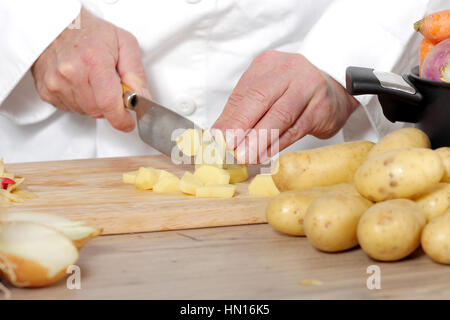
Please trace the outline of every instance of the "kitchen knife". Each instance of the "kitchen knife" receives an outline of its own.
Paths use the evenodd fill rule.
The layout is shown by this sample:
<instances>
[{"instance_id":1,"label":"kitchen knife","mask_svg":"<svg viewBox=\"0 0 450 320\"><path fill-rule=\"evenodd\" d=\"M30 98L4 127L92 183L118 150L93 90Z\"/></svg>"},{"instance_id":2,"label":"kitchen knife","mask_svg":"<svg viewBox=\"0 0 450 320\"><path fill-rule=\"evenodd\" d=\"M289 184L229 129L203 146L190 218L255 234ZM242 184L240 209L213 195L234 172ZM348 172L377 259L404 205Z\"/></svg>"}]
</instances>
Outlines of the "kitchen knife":
<instances>
[{"instance_id":1,"label":"kitchen knife","mask_svg":"<svg viewBox=\"0 0 450 320\"><path fill-rule=\"evenodd\" d=\"M202 128L188 119L161 105L143 97L133 90L124 84L122 84L123 94L123 100L127 109L135 111L137 116L137 123L139 135L143 141L166 156L171 157L174 147L178 148L175 141L177 137L172 135L177 132L180 134L184 131L178 129L197 129L202 130ZM238 164L233 154L227 150L226 158L228 163L224 165L224 169L233 164ZM191 164L194 164L194 159L191 159Z\"/></svg>"}]
</instances>

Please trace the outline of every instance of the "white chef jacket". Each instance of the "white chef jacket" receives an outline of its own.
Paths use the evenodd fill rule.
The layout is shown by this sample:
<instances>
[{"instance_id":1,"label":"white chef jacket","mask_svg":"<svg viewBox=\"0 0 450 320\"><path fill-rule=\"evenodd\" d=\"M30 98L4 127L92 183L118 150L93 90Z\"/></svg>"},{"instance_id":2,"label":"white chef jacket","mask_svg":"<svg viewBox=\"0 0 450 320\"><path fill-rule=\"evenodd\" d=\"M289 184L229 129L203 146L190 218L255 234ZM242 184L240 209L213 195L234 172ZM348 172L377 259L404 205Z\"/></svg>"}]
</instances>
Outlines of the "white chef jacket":
<instances>
[{"instance_id":1,"label":"white chef jacket","mask_svg":"<svg viewBox=\"0 0 450 320\"><path fill-rule=\"evenodd\" d=\"M76 28L81 21L72 22L78 15L82 5L98 16L135 34L141 47L150 94L154 100L187 117L202 127L210 127L218 117L239 78L258 54L267 49L301 53L317 66L344 84L346 67L352 65L370 67L385 71L406 72L417 63L417 45L420 38L414 34L412 24L429 12L444 8L444 0L376 0L289 0L267 1L259 0L180 0L162 1L126 0L5 0L0 3L0 155L7 162L19 162L154 154L155 150L141 141L136 131L125 133L114 130L105 119L94 120L88 117L62 111L39 99L29 68L50 43L69 25ZM393 124L385 119L375 99L365 95L359 100L362 104L339 133L331 139L322 140L307 136L288 149L303 149L350 140L365 139L376 141L381 135L405 125L401 123Z\"/></svg>"}]
</instances>

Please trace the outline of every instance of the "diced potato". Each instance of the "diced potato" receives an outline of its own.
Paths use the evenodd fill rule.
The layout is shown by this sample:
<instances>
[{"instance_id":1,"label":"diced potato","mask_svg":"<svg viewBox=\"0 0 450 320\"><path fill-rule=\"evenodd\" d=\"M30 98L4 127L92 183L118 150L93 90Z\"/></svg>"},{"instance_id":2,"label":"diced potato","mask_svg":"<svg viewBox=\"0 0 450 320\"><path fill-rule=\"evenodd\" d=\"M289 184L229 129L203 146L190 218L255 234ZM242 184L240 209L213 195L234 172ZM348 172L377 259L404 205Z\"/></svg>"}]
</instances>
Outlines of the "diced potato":
<instances>
[{"instance_id":1,"label":"diced potato","mask_svg":"<svg viewBox=\"0 0 450 320\"><path fill-rule=\"evenodd\" d=\"M198 187L196 190L196 197L207 198L211 197L212 198L232 198L234 195L236 190L236 186L234 185L207 185L209 186Z\"/></svg>"},{"instance_id":2,"label":"diced potato","mask_svg":"<svg viewBox=\"0 0 450 320\"><path fill-rule=\"evenodd\" d=\"M247 166L244 165L234 164L229 166L229 167L225 169L230 175L230 179L229 183L231 184L233 183L237 183L245 181L248 179L248 171Z\"/></svg>"},{"instance_id":3,"label":"diced potato","mask_svg":"<svg viewBox=\"0 0 450 320\"><path fill-rule=\"evenodd\" d=\"M230 178L230 174L225 170L214 166L208 165L203 165L198 168L194 173L194 174L205 186L209 185L224 184L224 185L229 184Z\"/></svg>"},{"instance_id":4,"label":"diced potato","mask_svg":"<svg viewBox=\"0 0 450 320\"><path fill-rule=\"evenodd\" d=\"M135 171L134 171L123 173L123 183L128 184L132 184L134 185L136 181L136 177L138 173L138 170L137 170Z\"/></svg>"},{"instance_id":5,"label":"diced potato","mask_svg":"<svg viewBox=\"0 0 450 320\"><path fill-rule=\"evenodd\" d=\"M214 130L214 136L210 129L204 129L202 136L202 140L200 152L197 155L196 159L196 163L206 164L211 165L217 166L221 168L225 161L226 151L226 143L222 131L218 130Z\"/></svg>"},{"instance_id":6,"label":"diced potato","mask_svg":"<svg viewBox=\"0 0 450 320\"><path fill-rule=\"evenodd\" d=\"M148 190L153 188L153 186L157 183L159 176L159 174L158 170L151 168L147 168L141 167L138 171L136 178L135 184L138 189L144 190Z\"/></svg>"},{"instance_id":7,"label":"diced potato","mask_svg":"<svg viewBox=\"0 0 450 320\"><path fill-rule=\"evenodd\" d=\"M193 156L197 155L201 145L201 131L197 129L191 129L188 129L176 139L176 143L179 149L187 156Z\"/></svg>"},{"instance_id":8,"label":"diced potato","mask_svg":"<svg viewBox=\"0 0 450 320\"><path fill-rule=\"evenodd\" d=\"M179 185L180 183L180 179L176 177L164 177L160 179L159 179L155 185L153 187L153 191L156 193L171 193L180 191Z\"/></svg>"},{"instance_id":9,"label":"diced potato","mask_svg":"<svg viewBox=\"0 0 450 320\"><path fill-rule=\"evenodd\" d=\"M272 178L272 175L268 174L259 174L255 176L255 177L252 181L248 186L249 194L253 196L259 196L272 197L278 195L280 192L276 186Z\"/></svg>"},{"instance_id":10,"label":"diced potato","mask_svg":"<svg viewBox=\"0 0 450 320\"><path fill-rule=\"evenodd\" d=\"M174 174L167 171L165 170L159 169L157 170L159 174L159 175L158 179L162 179L167 177L176 178L178 179L178 177Z\"/></svg>"},{"instance_id":11,"label":"diced potato","mask_svg":"<svg viewBox=\"0 0 450 320\"><path fill-rule=\"evenodd\" d=\"M203 184L198 177L194 176L195 175L190 172L185 172L180 182L180 190L184 193L194 195L196 195L196 189L203 186Z\"/></svg>"}]
</instances>

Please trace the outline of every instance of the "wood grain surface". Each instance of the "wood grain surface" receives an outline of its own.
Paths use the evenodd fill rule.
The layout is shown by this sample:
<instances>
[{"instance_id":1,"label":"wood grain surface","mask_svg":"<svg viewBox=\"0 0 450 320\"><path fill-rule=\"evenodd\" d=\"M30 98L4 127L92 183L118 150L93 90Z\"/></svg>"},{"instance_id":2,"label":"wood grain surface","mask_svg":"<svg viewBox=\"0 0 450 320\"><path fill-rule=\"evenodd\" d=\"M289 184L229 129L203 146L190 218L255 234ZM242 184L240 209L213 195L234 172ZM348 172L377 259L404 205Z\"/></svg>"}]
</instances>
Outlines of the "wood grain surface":
<instances>
[{"instance_id":1,"label":"wood grain surface","mask_svg":"<svg viewBox=\"0 0 450 320\"><path fill-rule=\"evenodd\" d=\"M280 234L266 224L197 229L124 235L104 236L91 240L82 251L78 265L81 271L81 289L68 290L65 279L49 287L40 289L28 289L10 288L12 299L450 299L450 267L432 262L419 248L412 256L397 262L378 262L371 259L359 248L334 254L320 252L314 249L305 237L292 237ZM366 283L371 274L367 274L367 268L374 265L380 268L380 289L368 289ZM317 280L320 285L303 285L310 280Z\"/></svg>"},{"instance_id":2,"label":"wood grain surface","mask_svg":"<svg viewBox=\"0 0 450 320\"><path fill-rule=\"evenodd\" d=\"M50 213L66 216L75 220L83 221L90 225L103 228L105 234L117 234L152 231L185 229L194 228L262 223L265 222L265 208L269 200L266 198L250 197L247 189L249 181L237 184L237 195L231 199L197 198L180 193L174 194L157 194L150 191L139 191L134 186L122 184L122 172L135 170L142 166L168 170L180 176L186 170L192 170L194 166L177 166L164 156L135 157L41 162L6 165L7 170L25 178L30 189L37 194L38 198L10 206L8 212L21 212L26 211Z\"/></svg>"}]
</instances>

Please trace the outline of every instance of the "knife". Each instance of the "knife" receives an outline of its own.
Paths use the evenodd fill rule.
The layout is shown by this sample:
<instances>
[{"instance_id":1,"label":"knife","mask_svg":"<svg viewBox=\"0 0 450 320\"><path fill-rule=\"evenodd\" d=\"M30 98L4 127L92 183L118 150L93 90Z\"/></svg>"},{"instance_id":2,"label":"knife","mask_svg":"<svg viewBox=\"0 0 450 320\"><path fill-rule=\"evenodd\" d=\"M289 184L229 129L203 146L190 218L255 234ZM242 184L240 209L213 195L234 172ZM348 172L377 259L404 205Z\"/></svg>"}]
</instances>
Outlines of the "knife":
<instances>
[{"instance_id":1,"label":"knife","mask_svg":"<svg viewBox=\"0 0 450 320\"><path fill-rule=\"evenodd\" d=\"M126 108L135 112L137 116L137 125L140 138L146 143L166 156L171 157L173 150L178 150L175 139L177 138L172 135L177 129L180 134L184 131L178 129L203 129L190 120L159 104L143 97L126 85L122 83L123 97L124 104ZM238 163L233 153L228 150L226 156L227 162L223 168L227 168ZM191 164L194 164L194 159L191 159Z\"/></svg>"}]
</instances>

